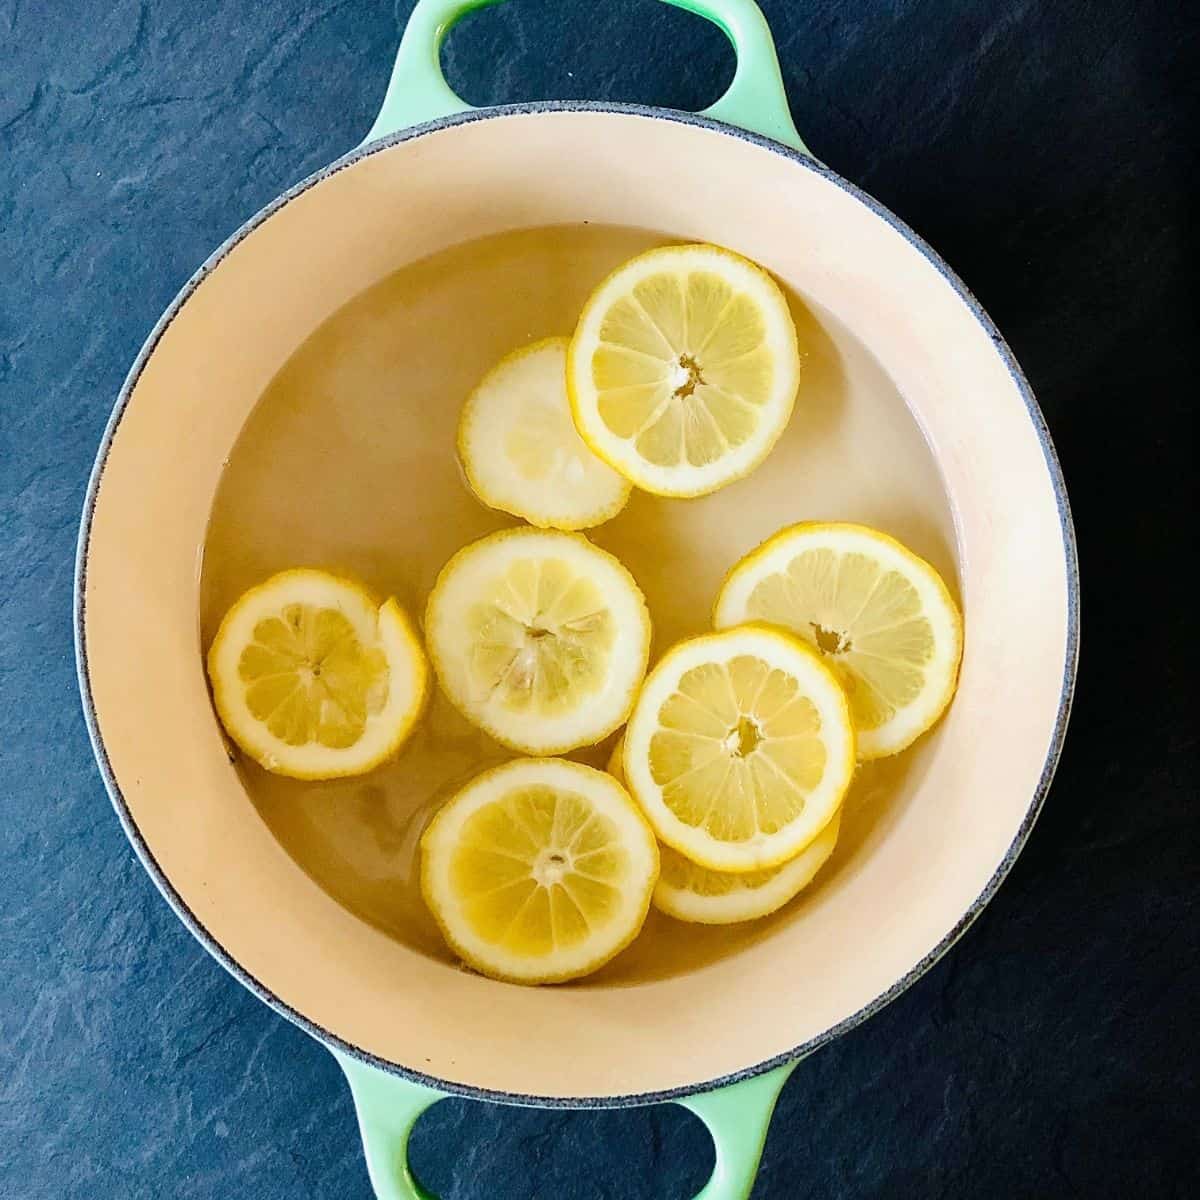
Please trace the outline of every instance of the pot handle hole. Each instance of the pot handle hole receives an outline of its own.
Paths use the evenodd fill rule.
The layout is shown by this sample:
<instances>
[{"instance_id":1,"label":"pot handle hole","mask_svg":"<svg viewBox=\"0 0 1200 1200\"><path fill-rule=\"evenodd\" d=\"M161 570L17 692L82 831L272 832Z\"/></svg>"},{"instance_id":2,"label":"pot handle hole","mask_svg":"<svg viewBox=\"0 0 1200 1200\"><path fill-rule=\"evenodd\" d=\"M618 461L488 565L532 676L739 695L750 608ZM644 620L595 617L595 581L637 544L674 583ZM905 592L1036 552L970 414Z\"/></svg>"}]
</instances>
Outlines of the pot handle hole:
<instances>
[{"instance_id":1,"label":"pot handle hole","mask_svg":"<svg viewBox=\"0 0 1200 1200\"><path fill-rule=\"evenodd\" d=\"M335 1050L334 1055L350 1083L364 1148L368 1172L377 1200L437 1200L416 1181L408 1164L407 1149L411 1132L423 1112L446 1096L438 1090L392 1075ZM715 1146L715 1164L712 1177L694 1200L748 1200L758 1168L768 1128L780 1090L796 1064L790 1063L763 1074L710 1092L685 1097L676 1101L699 1117L710 1131Z\"/></svg>"},{"instance_id":2,"label":"pot handle hole","mask_svg":"<svg viewBox=\"0 0 1200 1200\"><path fill-rule=\"evenodd\" d=\"M718 25L731 40L737 60L734 78L721 99L700 114L809 154L792 121L770 27L754 0L664 0L669 3L703 17ZM470 12L493 4L499 0L418 0L405 29L379 115L365 138L364 145L408 127L473 110L447 84L441 68L440 51L445 38L457 21Z\"/></svg>"}]
</instances>

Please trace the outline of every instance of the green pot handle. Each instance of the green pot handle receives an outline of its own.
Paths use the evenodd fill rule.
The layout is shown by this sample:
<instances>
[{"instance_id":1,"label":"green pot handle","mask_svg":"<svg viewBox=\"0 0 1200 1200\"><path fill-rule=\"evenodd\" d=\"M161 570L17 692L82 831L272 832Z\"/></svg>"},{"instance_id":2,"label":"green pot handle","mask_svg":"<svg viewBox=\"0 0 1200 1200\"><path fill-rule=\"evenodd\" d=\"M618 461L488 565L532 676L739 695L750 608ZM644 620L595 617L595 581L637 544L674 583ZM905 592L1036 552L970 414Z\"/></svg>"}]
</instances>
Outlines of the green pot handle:
<instances>
[{"instance_id":1,"label":"green pot handle","mask_svg":"<svg viewBox=\"0 0 1200 1200\"><path fill-rule=\"evenodd\" d=\"M716 1155L713 1175L694 1200L749 1200L761 1157L768 1129L781 1089L797 1064L792 1061L770 1071L711 1092L697 1094L680 1099L678 1103L698 1116L708 1128L714 1142Z\"/></svg>"},{"instance_id":2,"label":"green pot handle","mask_svg":"<svg viewBox=\"0 0 1200 1200\"><path fill-rule=\"evenodd\" d=\"M729 37L738 58L734 78L724 95L701 115L761 135L808 154L791 118L772 36L765 18L754 0L664 0L716 23ZM381 110L363 144L419 123L473 110L448 86L440 66L441 45L451 28L468 12L494 4L499 0L418 0L406 25Z\"/></svg>"},{"instance_id":3,"label":"green pot handle","mask_svg":"<svg viewBox=\"0 0 1200 1200\"><path fill-rule=\"evenodd\" d=\"M334 1050L351 1088L364 1146L369 1176L378 1200L435 1200L415 1179L408 1164L407 1149L410 1136L420 1114L444 1097L444 1093L390 1074ZM716 1156L713 1174L695 1200L749 1200L770 1121L781 1088L796 1064L790 1063L766 1073L708 1093L689 1096L677 1101L703 1120L714 1141Z\"/></svg>"},{"instance_id":4,"label":"green pot handle","mask_svg":"<svg viewBox=\"0 0 1200 1200\"><path fill-rule=\"evenodd\" d=\"M445 1097L443 1093L386 1073L338 1051L332 1051L349 1083L356 1110L370 1180L378 1200L435 1200L416 1181L409 1167L407 1152L410 1135L421 1113Z\"/></svg>"}]
</instances>

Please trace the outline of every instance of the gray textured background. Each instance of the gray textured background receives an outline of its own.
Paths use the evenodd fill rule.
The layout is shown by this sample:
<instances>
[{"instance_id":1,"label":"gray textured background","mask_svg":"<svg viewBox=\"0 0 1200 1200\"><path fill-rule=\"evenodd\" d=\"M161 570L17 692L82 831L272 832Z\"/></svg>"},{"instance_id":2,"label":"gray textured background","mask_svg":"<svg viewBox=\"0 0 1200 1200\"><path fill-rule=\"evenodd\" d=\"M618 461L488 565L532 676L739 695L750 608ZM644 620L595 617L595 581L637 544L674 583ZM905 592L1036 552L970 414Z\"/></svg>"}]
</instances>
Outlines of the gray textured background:
<instances>
[{"instance_id":1,"label":"gray textured background","mask_svg":"<svg viewBox=\"0 0 1200 1200\"><path fill-rule=\"evenodd\" d=\"M1025 855L989 910L948 958L885 1013L803 1064L785 1089L755 1198L1196 1196L1195 727L1183 689L1195 659L1195 604L1172 581L1171 546L1194 503L1196 8L1172 3L927 0L767 1L798 125L817 155L891 206L941 250L993 314L1028 372L1058 441L1077 513L1084 575L1085 653L1077 713L1058 782ZM0 1118L0 1196L366 1200L368 1196L348 1095L328 1054L242 991L190 938L159 897L122 837L90 758L76 696L70 640L71 556L87 472L121 379L158 314L213 246L285 187L354 145L373 118L408 3L303 0L0 0ZM586 96L698 108L717 96L733 67L723 36L699 20L647 0L517 0L471 19L450 38L449 76L473 102ZM701 1126L680 1110L551 1114L448 1101L422 1120L412 1148L417 1169L445 1200L685 1198L704 1181L712 1155Z\"/></svg>"}]
</instances>

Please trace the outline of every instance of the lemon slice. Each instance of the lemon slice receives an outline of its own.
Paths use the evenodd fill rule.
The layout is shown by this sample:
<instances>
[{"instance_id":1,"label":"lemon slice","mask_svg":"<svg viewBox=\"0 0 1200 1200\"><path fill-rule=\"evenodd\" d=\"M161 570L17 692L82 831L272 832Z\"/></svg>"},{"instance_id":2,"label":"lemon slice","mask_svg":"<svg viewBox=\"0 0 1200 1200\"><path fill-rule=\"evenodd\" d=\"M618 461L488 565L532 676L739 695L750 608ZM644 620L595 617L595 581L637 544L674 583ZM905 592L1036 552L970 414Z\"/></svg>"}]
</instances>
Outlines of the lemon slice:
<instances>
[{"instance_id":1,"label":"lemon slice","mask_svg":"<svg viewBox=\"0 0 1200 1200\"><path fill-rule=\"evenodd\" d=\"M577 432L570 414L565 378L568 338L550 338L509 354L486 375L464 405L458 429L458 452L472 490L483 503L544 528L581 529L601 524L618 513L630 496L631 484L592 453Z\"/></svg>"},{"instance_id":2,"label":"lemon slice","mask_svg":"<svg viewBox=\"0 0 1200 1200\"><path fill-rule=\"evenodd\" d=\"M714 623L719 627L756 619L788 628L819 650L841 680L848 695L857 732L858 754L866 760L901 752L938 720L954 693L963 644L962 618L945 584L934 568L889 536L871 528L852 524L803 523L780 531L736 565L726 579L715 606Z\"/></svg>"},{"instance_id":3,"label":"lemon slice","mask_svg":"<svg viewBox=\"0 0 1200 1200\"><path fill-rule=\"evenodd\" d=\"M491 977L525 983L559 982L593 972L631 942L644 922L660 864L653 834L625 790L604 772L562 759L534 759L515 761L479 775L441 809L422 837L421 883L423 894L448 943L468 964Z\"/></svg>"},{"instance_id":4,"label":"lemon slice","mask_svg":"<svg viewBox=\"0 0 1200 1200\"><path fill-rule=\"evenodd\" d=\"M304 779L327 779L364 773L394 754L415 727L428 692L428 666L411 621L393 598L382 605L359 585L312 568L282 571L244 593L227 612L209 649L207 664L216 709L226 731L244 752L273 773Z\"/></svg>"},{"instance_id":5,"label":"lemon slice","mask_svg":"<svg viewBox=\"0 0 1200 1200\"><path fill-rule=\"evenodd\" d=\"M608 277L586 302L568 353L567 382L576 427L594 452L640 488L664 496L688 497L709 493L749 473L768 454L789 421L798 384L799 362L795 327L782 291L763 269L729 251L707 244L663 247L635 257Z\"/></svg>"},{"instance_id":6,"label":"lemon slice","mask_svg":"<svg viewBox=\"0 0 1200 1200\"><path fill-rule=\"evenodd\" d=\"M840 810L809 845L794 858L779 866L760 871L738 873L715 871L692 862L669 847L660 847L660 874L652 896L652 905L668 915L685 922L714 925L731 924L760 918L780 909L809 884L831 855L836 845L840 824ZM606 769L621 783L624 779L622 758L625 740L621 737L614 748Z\"/></svg>"},{"instance_id":7,"label":"lemon slice","mask_svg":"<svg viewBox=\"0 0 1200 1200\"><path fill-rule=\"evenodd\" d=\"M831 856L836 845L840 823L840 813L836 813L828 823L800 853L780 866L763 870L740 873L714 871L699 865L667 847L661 850L661 873L653 895L654 906L668 915L685 922L714 925L730 924L761 918L779 910L808 885Z\"/></svg>"},{"instance_id":8,"label":"lemon slice","mask_svg":"<svg viewBox=\"0 0 1200 1200\"><path fill-rule=\"evenodd\" d=\"M842 800L855 766L854 734L845 697L834 675L807 645L778 630L748 625L687 640L670 650L649 675L632 714L625 734L624 777L661 840L695 863L716 871L758 871L779 865L798 854L827 826Z\"/></svg>"},{"instance_id":9,"label":"lemon slice","mask_svg":"<svg viewBox=\"0 0 1200 1200\"><path fill-rule=\"evenodd\" d=\"M468 718L502 743L526 754L554 754L602 740L626 719L646 669L651 628L643 594L622 563L578 534L523 528L500 531L460 550L442 570L427 604L425 627L428 646L440 684L452 703Z\"/></svg>"}]
</instances>

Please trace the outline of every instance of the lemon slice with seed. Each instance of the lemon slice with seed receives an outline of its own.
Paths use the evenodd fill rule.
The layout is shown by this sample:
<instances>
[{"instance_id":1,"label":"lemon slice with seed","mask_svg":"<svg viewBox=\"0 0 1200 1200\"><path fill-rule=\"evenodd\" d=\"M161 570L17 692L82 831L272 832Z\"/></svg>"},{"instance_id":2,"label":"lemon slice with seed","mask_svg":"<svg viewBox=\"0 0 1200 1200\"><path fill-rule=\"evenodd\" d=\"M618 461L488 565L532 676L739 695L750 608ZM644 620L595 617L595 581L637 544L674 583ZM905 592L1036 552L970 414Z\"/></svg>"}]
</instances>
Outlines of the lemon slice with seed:
<instances>
[{"instance_id":1,"label":"lemon slice with seed","mask_svg":"<svg viewBox=\"0 0 1200 1200\"><path fill-rule=\"evenodd\" d=\"M848 695L857 732L858 754L865 760L899 753L936 722L954 694L963 644L962 618L943 580L932 566L891 537L867 526L844 523L803 523L780 531L731 569L715 605L714 622L719 627L756 619L788 628L817 649L839 677Z\"/></svg>"},{"instance_id":2,"label":"lemon slice with seed","mask_svg":"<svg viewBox=\"0 0 1200 1200\"><path fill-rule=\"evenodd\" d=\"M840 824L840 810L810 844L794 858L777 867L742 873L715 871L692 862L669 847L660 847L660 875L653 892L652 903L659 910L681 921L713 925L732 924L764 917L780 909L808 885L831 856L836 845ZM614 748L606 769L620 782L624 781L623 762L624 740L622 736Z\"/></svg>"},{"instance_id":3,"label":"lemon slice with seed","mask_svg":"<svg viewBox=\"0 0 1200 1200\"><path fill-rule=\"evenodd\" d=\"M833 674L807 645L778 630L749 625L686 640L670 650L649 674L626 729L623 766L627 783L661 840L693 862L716 871L749 872L775 867L798 854L828 825L844 796L855 766L854 735L846 698Z\"/></svg>"},{"instance_id":4,"label":"lemon slice with seed","mask_svg":"<svg viewBox=\"0 0 1200 1200\"><path fill-rule=\"evenodd\" d=\"M243 594L227 612L209 649L207 664L216 709L226 731L244 752L273 773L304 779L326 779L364 773L396 753L416 724L428 692L428 666L411 622L393 598L382 605L359 585L312 568L281 572Z\"/></svg>"},{"instance_id":5,"label":"lemon slice with seed","mask_svg":"<svg viewBox=\"0 0 1200 1200\"><path fill-rule=\"evenodd\" d=\"M768 454L788 423L796 394L800 367L795 328L783 292L765 271L733 252L709 245L683 245L652 250L629 261L605 280L586 302L568 353L567 382L576 427L593 451L640 488L664 496L688 497L709 493L749 473Z\"/></svg>"},{"instance_id":6,"label":"lemon slice with seed","mask_svg":"<svg viewBox=\"0 0 1200 1200\"><path fill-rule=\"evenodd\" d=\"M605 963L633 940L644 922L659 866L655 837L626 791L607 774L563 759L515 760L478 776L441 809L422 837L421 885L426 901L449 944L468 964L491 977L522 983L557 982L585 975Z\"/></svg>"},{"instance_id":7,"label":"lemon slice with seed","mask_svg":"<svg viewBox=\"0 0 1200 1200\"><path fill-rule=\"evenodd\" d=\"M642 593L624 565L579 534L520 528L493 534L460 550L441 571L427 606L425 624L428 647L439 682L450 700L465 716L506 746L529 754L555 754L602 740L625 720L645 673L650 639L649 618Z\"/></svg>"},{"instance_id":8,"label":"lemon slice with seed","mask_svg":"<svg viewBox=\"0 0 1200 1200\"><path fill-rule=\"evenodd\" d=\"M538 527L574 530L595 526L615 516L629 499L630 482L594 455L580 437L571 418L565 379L568 338L550 338L509 354L486 375L464 405L458 429L458 452L472 490L484 504L527 520Z\"/></svg>"}]
</instances>

